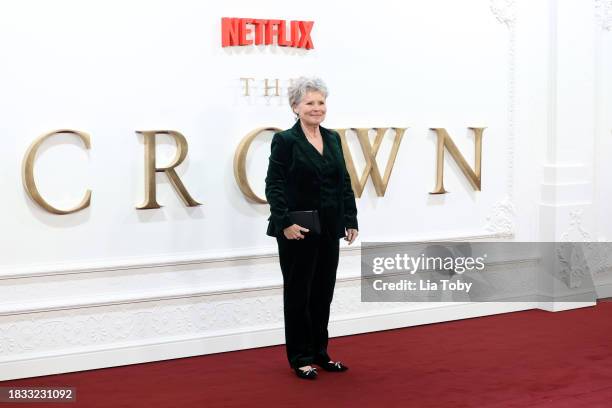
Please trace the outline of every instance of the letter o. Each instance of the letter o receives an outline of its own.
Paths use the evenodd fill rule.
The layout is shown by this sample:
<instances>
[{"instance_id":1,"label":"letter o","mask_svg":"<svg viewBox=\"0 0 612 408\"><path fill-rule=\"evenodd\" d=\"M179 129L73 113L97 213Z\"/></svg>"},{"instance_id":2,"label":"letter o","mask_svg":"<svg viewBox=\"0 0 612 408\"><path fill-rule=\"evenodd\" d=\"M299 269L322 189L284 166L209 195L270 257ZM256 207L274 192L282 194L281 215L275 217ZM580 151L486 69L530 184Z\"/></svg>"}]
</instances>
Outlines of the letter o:
<instances>
[{"instance_id":1,"label":"letter o","mask_svg":"<svg viewBox=\"0 0 612 408\"><path fill-rule=\"evenodd\" d=\"M250 146L255 138L265 131L279 132L282 129L271 127L261 127L263 128L258 128L248 133L241 141L236 150L234 157L234 176L240 190L247 198L256 203L267 204L266 200L261 198L256 195L249 184L246 172L246 159Z\"/></svg>"}]
</instances>

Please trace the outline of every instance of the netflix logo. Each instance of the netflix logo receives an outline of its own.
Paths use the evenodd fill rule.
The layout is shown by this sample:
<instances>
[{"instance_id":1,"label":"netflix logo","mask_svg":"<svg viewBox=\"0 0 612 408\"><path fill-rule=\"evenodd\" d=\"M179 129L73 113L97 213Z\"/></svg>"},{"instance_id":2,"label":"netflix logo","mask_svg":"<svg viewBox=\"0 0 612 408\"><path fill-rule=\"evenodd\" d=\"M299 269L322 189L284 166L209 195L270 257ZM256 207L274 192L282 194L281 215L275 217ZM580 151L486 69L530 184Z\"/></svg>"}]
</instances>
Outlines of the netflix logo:
<instances>
[{"instance_id":1,"label":"netflix logo","mask_svg":"<svg viewBox=\"0 0 612 408\"><path fill-rule=\"evenodd\" d=\"M297 21L275 20L244 18L234 18L222 17L222 47L254 45L270 45L275 44L282 46L309 49L314 49L311 37L311 33L314 21Z\"/></svg>"}]
</instances>

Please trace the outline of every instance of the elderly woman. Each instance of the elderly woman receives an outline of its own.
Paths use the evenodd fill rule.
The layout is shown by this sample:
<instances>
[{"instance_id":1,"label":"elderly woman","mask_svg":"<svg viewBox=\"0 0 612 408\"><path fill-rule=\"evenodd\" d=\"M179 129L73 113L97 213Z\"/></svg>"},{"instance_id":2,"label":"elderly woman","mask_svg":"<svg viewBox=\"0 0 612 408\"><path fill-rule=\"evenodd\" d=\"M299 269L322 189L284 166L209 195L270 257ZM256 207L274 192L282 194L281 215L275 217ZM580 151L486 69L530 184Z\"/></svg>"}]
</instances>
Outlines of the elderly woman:
<instances>
[{"instance_id":1,"label":"elderly woman","mask_svg":"<svg viewBox=\"0 0 612 408\"><path fill-rule=\"evenodd\" d=\"M289 89L289 103L298 120L292 128L275 134L272 141L266 180L266 195L271 211L267 234L276 237L284 286L283 291L286 349L290 366L300 378L315 379L318 371L310 365L315 364L327 371L338 372L346 371L348 367L331 359L327 351L328 341L327 328L339 257L339 238L343 237L351 245L358 235L357 211L350 178L346 170L340 138L337 132L320 126L326 115L327 88L320 79L302 77L293 82ZM312 231L296 222L294 211L309 211L313 218L318 217L319 232Z\"/></svg>"}]
</instances>

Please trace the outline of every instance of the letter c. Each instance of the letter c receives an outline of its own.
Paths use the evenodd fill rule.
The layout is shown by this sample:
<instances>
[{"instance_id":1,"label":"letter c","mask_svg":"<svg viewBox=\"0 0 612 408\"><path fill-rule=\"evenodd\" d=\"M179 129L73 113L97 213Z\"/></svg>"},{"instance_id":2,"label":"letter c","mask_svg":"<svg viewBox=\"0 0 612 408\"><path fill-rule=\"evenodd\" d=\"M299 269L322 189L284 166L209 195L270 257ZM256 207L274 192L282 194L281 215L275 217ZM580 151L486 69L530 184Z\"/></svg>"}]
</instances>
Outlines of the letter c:
<instances>
[{"instance_id":1,"label":"letter c","mask_svg":"<svg viewBox=\"0 0 612 408\"><path fill-rule=\"evenodd\" d=\"M47 211L54 214L62 215L74 213L84 209L90 205L91 197L91 190L88 189L80 203L75 207L65 210L59 209L54 207L44 200L37 188L34 176L34 164L36 159L36 155L38 150L44 141L56 135L66 133L75 135L82 141L86 149L90 149L90 136L84 132L73 130L63 129L50 132L39 137L31 144L26 152L22 165L22 180L26 191L33 201Z\"/></svg>"}]
</instances>

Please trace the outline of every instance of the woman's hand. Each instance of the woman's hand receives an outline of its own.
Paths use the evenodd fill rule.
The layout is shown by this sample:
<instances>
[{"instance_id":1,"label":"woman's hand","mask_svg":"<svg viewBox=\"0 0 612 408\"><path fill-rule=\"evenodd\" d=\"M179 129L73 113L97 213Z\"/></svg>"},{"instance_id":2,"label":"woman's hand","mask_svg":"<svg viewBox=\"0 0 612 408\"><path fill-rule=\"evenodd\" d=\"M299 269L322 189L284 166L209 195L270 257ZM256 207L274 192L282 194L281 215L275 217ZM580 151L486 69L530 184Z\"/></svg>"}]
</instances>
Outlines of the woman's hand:
<instances>
[{"instance_id":1,"label":"woman's hand","mask_svg":"<svg viewBox=\"0 0 612 408\"><path fill-rule=\"evenodd\" d=\"M305 238L302 232L309 232L309 229L302 227L298 224L294 224L284 229L283 232L286 238L290 240L296 239L297 240Z\"/></svg>"},{"instance_id":2,"label":"woman's hand","mask_svg":"<svg viewBox=\"0 0 612 408\"><path fill-rule=\"evenodd\" d=\"M346 242L347 240L349 245L352 244L357 237L358 235L358 231L359 230L350 228L346 230L346 235L344 238Z\"/></svg>"}]
</instances>

